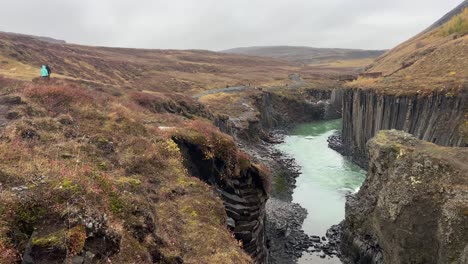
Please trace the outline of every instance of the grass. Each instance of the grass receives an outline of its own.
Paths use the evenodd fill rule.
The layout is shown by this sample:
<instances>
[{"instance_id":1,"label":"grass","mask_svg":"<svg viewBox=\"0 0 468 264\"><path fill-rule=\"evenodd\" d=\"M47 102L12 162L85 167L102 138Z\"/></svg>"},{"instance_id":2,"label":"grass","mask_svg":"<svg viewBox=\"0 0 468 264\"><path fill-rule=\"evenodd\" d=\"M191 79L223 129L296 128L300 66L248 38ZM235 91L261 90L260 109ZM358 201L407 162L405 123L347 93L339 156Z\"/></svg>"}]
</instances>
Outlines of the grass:
<instances>
[{"instance_id":1,"label":"grass","mask_svg":"<svg viewBox=\"0 0 468 264\"><path fill-rule=\"evenodd\" d=\"M39 76L39 72L40 68L35 68L29 65L25 64L13 59L7 57L0 54L0 75L17 78L23 80L31 80L34 78Z\"/></svg>"},{"instance_id":2,"label":"grass","mask_svg":"<svg viewBox=\"0 0 468 264\"><path fill-rule=\"evenodd\" d=\"M468 33L468 8L465 8L461 13L457 15L452 18L445 24L439 29L440 34L445 37L454 34L459 34L463 35Z\"/></svg>"},{"instance_id":3,"label":"grass","mask_svg":"<svg viewBox=\"0 0 468 264\"><path fill-rule=\"evenodd\" d=\"M361 59L333 60L328 62L324 62L316 64L312 64L309 66L320 66L324 68L336 68L334 67L341 68L362 68L372 63L376 59L372 58L365 58Z\"/></svg>"},{"instance_id":4,"label":"grass","mask_svg":"<svg viewBox=\"0 0 468 264\"><path fill-rule=\"evenodd\" d=\"M40 66L45 63L51 66L54 78L83 81L93 85L108 85L118 87L128 86L143 90L150 90L154 91L196 93L203 90L245 84L258 85L283 85L288 81L287 77L290 72L300 72L301 68L289 63L268 58L254 57L216 53L207 51L144 50L130 49L106 48L72 45L61 45L46 43L24 36L15 36L0 32L0 74L13 78L29 80L39 76Z\"/></svg>"},{"instance_id":5,"label":"grass","mask_svg":"<svg viewBox=\"0 0 468 264\"><path fill-rule=\"evenodd\" d=\"M418 93L418 91L428 90L435 91L442 89L451 90L462 90L467 88L466 79L468 76L468 69L466 66L466 62L468 51L468 10L466 7L461 13L453 17L447 22L431 31L420 34L399 45L379 58L369 67L368 72L382 72L384 77L377 80L357 80L352 86L372 87L383 92L398 93Z\"/></svg>"},{"instance_id":6,"label":"grass","mask_svg":"<svg viewBox=\"0 0 468 264\"><path fill-rule=\"evenodd\" d=\"M193 136L200 143L216 148L205 153L237 161L237 148L230 137L221 133L207 120L194 121L177 112L157 111L135 99L134 95L123 90L119 97L106 92L87 88L70 81L46 84L18 83L4 79L1 83L12 88L2 86L5 90L22 97L25 104L16 106L14 110L20 112L23 118L11 122L1 131L0 150L0 180L2 188L0 195L0 263L11 263L17 261L34 229L40 234L33 242L48 247L52 245L68 248L72 255L80 252L83 245L82 218L107 214L107 232L116 233L123 241L119 252L110 258L117 263L125 263L138 260L142 263L148 263L153 249L158 248L167 262L181 256L185 263L215 263L223 258L228 263L250 263L250 259L242 250L239 244L228 231L224 222L226 218L222 201L211 191L211 187L189 175L182 162L182 156L169 131L160 130L158 126L183 127L184 134ZM167 100L186 105L186 109L198 109L192 100L150 95L151 103L163 103ZM154 226L154 231L143 231L142 222ZM143 222L141 214L154 216ZM199 237L209 237L205 244L199 242ZM25 137L26 130L38 137ZM250 164L248 160L243 160L242 164ZM61 245L62 237L67 243Z\"/></svg>"}]
</instances>

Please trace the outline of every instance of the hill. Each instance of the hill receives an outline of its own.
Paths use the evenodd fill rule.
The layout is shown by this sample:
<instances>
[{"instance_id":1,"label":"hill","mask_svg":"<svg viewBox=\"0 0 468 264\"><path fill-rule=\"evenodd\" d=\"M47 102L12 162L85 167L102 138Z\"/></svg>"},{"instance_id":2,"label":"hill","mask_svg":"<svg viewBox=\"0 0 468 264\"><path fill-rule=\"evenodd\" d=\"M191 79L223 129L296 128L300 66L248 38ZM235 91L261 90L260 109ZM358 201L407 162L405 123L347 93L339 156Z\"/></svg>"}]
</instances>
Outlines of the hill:
<instances>
[{"instance_id":1,"label":"hill","mask_svg":"<svg viewBox=\"0 0 468 264\"><path fill-rule=\"evenodd\" d=\"M345 65L352 63L358 66L364 66L375 58L383 54L386 51L380 50L369 50L347 49L321 48L289 46L260 46L258 47L250 47L236 48L222 51L222 52L232 54L239 54L255 56L269 57L283 60L295 63L307 65L314 64L324 64L338 66L341 64L340 63Z\"/></svg>"},{"instance_id":2,"label":"hill","mask_svg":"<svg viewBox=\"0 0 468 264\"><path fill-rule=\"evenodd\" d=\"M432 26L423 32L385 53L366 69L366 72L378 78L361 78L351 84L352 86L369 87L373 87L390 91L411 91L416 92L439 90L458 89L467 89L468 83L468 1L464 1L461 5L453 10Z\"/></svg>"},{"instance_id":3,"label":"hill","mask_svg":"<svg viewBox=\"0 0 468 264\"><path fill-rule=\"evenodd\" d=\"M0 33L8 34L13 35L30 37L41 41L58 44L64 44L68 43L64 40L57 39L49 37L43 36L39 36L23 34L16 33L10 32L4 32L0 31Z\"/></svg>"},{"instance_id":4,"label":"hill","mask_svg":"<svg viewBox=\"0 0 468 264\"><path fill-rule=\"evenodd\" d=\"M253 116L251 97L262 92L257 86L282 89L289 83L292 92L299 87L317 85L321 87L335 82L328 78L329 70L318 73L313 69L271 58L219 53L200 50L153 50L95 47L43 41L35 37L0 32L0 263L18 263L22 260L37 260L41 263L62 263L73 258L76 263L250 263L265 256L263 233L264 206L269 187L269 171L237 147L233 137L222 133L214 124L226 123L226 114L247 120ZM211 93L227 86L240 86L247 91L239 94ZM53 70L51 79L38 78L41 64L48 64ZM238 228L227 229L228 213L240 223ZM246 230L259 236L245 236ZM196 95L204 94L208 90L212 90L198 100ZM214 190L224 192L221 198ZM224 201L231 208L225 211ZM232 186L243 191L233 192ZM212 175L208 180L200 176ZM200 237L208 238L200 244Z\"/></svg>"},{"instance_id":5,"label":"hill","mask_svg":"<svg viewBox=\"0 0 468 264\"><path fill-rule=\"evenodd\" d=\"M253 258L264 256L262 240L242 235L246 227L240 224L238 229L228 230L226 211L221 198L209 184L216 184L233 205L237 220L260 232L264 226L248 222L265 217L262 208L268 192L268 171L239 149L231 136L222 133L213 123L224 120L190 96L209 89L238 85L283 85L290 82L289 73L302 71L296 65L269 58L261 58L196 50L147 50L93 47L42 41L30 36L0 32L0 263L32 263L63 263L67 260L77 263L251 263ZM197 164L186 165L190 158L216 168L201 167L213 173L209 182L193 169ZM38 77L41 64L49 64L53 70L52 79L45 80ZM239 195L229 188L237 183L250 182ZM244 215L244 198L248 199L249 213ZM256 196L257 211L250 205ZM201 244L200 237L207 238Z\"/></svg>"},{"instance_id":6,"label":"hill","mask_svg":"<svg viewBox=\"0 0 468 264\"><path fill-rule=\"evenodd\" d=\"M266 58L254 58L247 56L223 54L200 50L153 50L95 47L45 42L30 36L4 33L0 33L0 74L14 78L30 80L38 76L39 67L43 64L51 65L55 77L109 85L127 85L136 86L140 89L152 89L183 92L194 91L244 84L261 85L268 85L281 84L289 81L288 76L290 72L301 71L298 67L287 62ZM265 72L272 73L265 76Z\"/></svg>"}]
</instances>

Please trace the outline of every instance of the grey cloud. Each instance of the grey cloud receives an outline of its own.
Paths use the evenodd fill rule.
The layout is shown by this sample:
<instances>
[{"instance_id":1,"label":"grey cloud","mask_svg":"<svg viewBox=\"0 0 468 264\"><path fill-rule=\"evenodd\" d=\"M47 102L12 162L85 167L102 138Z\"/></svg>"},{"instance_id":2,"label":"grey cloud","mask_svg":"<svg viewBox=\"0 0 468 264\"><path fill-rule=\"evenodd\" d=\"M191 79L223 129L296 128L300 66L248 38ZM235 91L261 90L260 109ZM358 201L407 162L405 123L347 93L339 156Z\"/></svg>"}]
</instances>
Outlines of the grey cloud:
<instances>
[{"instance_id":1,"label":"grey cloud","mask_svg":"<svg viewBox=\"0 0 468 264\"><path fill-rule=\"evenodd\" d=\"M241 0L234 1L220 0L141 0L137 1L121 0L15 0L2 3L0 11L0 30L22 33L49 36L81 44L146 48L209 49L218 50L241 46L264 45L301 45L306 46L375 49L390 48L421 31L461 2L461 0L360 0L356 1L346 0Z\"/></svg>"}]
</instances>

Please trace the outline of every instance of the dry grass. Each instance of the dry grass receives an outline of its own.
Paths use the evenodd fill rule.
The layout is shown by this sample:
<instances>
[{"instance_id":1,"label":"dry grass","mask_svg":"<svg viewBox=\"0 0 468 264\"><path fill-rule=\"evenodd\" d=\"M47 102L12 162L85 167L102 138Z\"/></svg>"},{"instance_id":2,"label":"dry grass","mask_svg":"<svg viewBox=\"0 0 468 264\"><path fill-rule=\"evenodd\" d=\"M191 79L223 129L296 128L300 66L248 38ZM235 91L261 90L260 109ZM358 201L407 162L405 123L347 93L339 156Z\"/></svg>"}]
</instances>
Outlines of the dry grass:
<instances>
[{"instance_id":1,"label":"dry grass","mask_svg":"<svg viewBox=\"0 0 468 264\"><path fill-rule=\"evenodd\" d=\"M327 62L316 64L312 64L309 66L319 66L325 68L344 68L350 70L358 68L363 68L368 65L372 63L376 59L372 58L362 58L364 59L359 59L339 60L334 60Z\"/></svg>"},{"instance_id":2,"label":"dry grass","mask_svg":"<svg viewBox=\"0 0 468 264\"><path fill-rule=\"evenodd\" d=\"M462 13L454 17L443 25L428 32L419 35L401 44L376 60L367 71L370 72L382 72L385 77L378 80L367 81L363 80L358 80L350 85L355 86L371 87L379 89L385 89L394 93L405 92L409 92L413 93L420 90L461 89L466 89L468 77L468 35L466 35L467 8Z\"/></svg>"},{"instance_id":3,"label":"dry grass","mask_svg":"<svg viewBox=\"0 0 468 264\"><path fill-rule=\"evenodd\" d=\"M261 85L281 85L286 83L288 74L295 71L300 71L299 67L274 59L225 54L203 51L145 50L91 47L74 45L53 44L39 41L29 37L0 33L0 68L0 74L19 79L30 80L39 75L40 65L49 64L53 71L52 77L86 81L92 83L120 86L130 86L141 90L190 92L195 93L201 90L244 84ZM6 64L1 64L3 60Z\"/></svg>"},{"instance_id":4,"label":"dry grass","mask_svg":"<svg viewBox=\"0 0 468 264\"><path fill-rule=\"evenodd\" d=\"M465 8L461 13L455 16L440 28L439 31L442 36L448 36L454 34L467 34L468 32L468 8Z\"/></svg>"},{"instance_id":5,"label":"dry grass","mask_svg":"<svg viewBox=\"0 0 468 264\"><path fill-rule=\"evenodd\" d=\"M238 118L253 111L254 115L258 112L253 109L253 103L252 96L261 92L257 90L253 90L239 93L219 93L207 95L200 98L200 102L206 105L210 109L218 114L226 115L232 118Z\"/></svg>"},{"instance_id":6,"label":"dry grass","mask_svg":"<svg viewBox=\"0 0 468 264\"><path fill-rule=\"evenodd\" d=\"M61 85L25 83L15 88L14 92L22 97L26 104L16 106L13 110L21 113L22 119L14 120L0 133L0 263L18 259L33 229L38 230L39 236L34 243L45 241L55 247L62 236L68 238L63 246L69 249L72 255L81 251L83 234L80 230L83 218L107 215L108 229L122 237L120 252L110 258L115 263L127 263L132 260L141 263L151 263L150 252L156 247L167 263L181 257L185 263L216 263L222 259L224 263L250 263L250 259L225 227L225 214L222 202L206 184L189 176L182 163L182 156L176 144L171 140L172 132L160 130L157 126L187 127L187 131L200 131L200 142L218 148L214 154L224 157L231 155L234 163L237 156L237 150L231 138L217 131L209 121L191 121L178 113L156 111L135 99L143 94L124 95L116 97L107 93L85 88L74 83L65 82ZM150 221L155 230L138 229L143 224L142 214L152 216ZM182 101L149 94L151 103L162 103L166 100ZM200 244L199 237L210 238ZM187 99L185 103L190 104L193 100Z\"/></svg>"}]
</instances>

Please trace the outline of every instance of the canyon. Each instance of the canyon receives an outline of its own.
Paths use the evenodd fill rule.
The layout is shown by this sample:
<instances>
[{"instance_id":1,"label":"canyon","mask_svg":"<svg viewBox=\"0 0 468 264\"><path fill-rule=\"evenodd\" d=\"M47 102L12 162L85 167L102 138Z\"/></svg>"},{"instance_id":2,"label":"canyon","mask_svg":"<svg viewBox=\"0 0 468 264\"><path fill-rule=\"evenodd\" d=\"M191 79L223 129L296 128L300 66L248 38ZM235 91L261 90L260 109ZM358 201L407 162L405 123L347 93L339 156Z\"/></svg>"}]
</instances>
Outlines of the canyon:
<instances>
[{"instance_id":1,"label":"canyon","mask_svg":"<svg viewBox=\"0 0 468 264\"><path fill-rule=\"evenodd\" d=\"M194 263L294 263L315 250L344 263L445 263L462 264L468 260L467 192L468 134L468 35L458 21L468 21L465 1L437 25L386 52L358 52L357 57L381 55L357 75L354 67L305 66L272 58L220 53L207 51L147 50L93 47L74 45L16 34L0 33L0 263ZM304 220L327 211L308 212L293 196L301 170L297 161L276 148L297 125L342 118L342 129L328 138L329 146L368 171L360 191L346 191L345 216L325 233L312 236L304 231ZM36 66L47 60L55 71L52 79L37 78ZM327 177L335 177L329 170Z\"/></svg>"}]
</instances>

